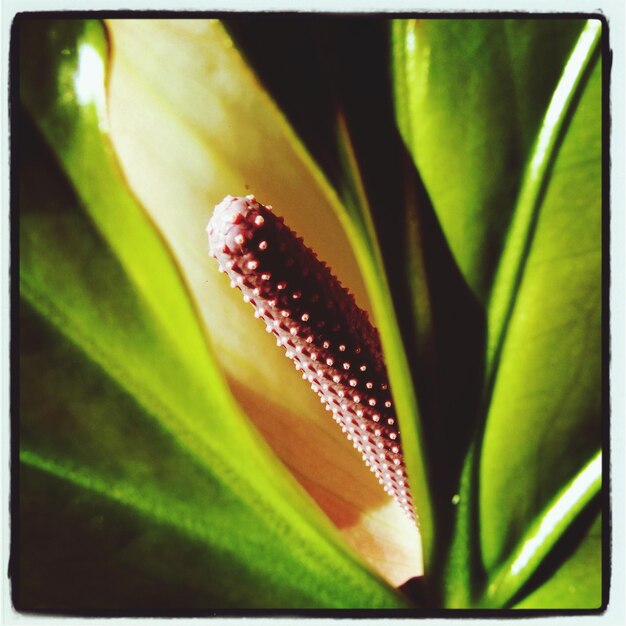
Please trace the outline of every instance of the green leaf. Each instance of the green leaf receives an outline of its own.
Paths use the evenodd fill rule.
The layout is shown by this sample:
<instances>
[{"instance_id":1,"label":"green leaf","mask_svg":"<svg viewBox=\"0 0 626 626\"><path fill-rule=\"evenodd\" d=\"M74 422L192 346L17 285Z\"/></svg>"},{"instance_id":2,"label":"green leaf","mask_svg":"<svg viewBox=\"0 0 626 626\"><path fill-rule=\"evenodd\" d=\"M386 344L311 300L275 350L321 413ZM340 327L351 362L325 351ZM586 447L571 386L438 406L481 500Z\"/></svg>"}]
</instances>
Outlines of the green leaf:
<instances>
[{"instance_id":1,"label":"green leaf","mask_svg":"<svg viewBox=\"0 0 626 626\"><path fill-rule=\"evenodd\" d=\"M523 537L507 561L493 577L487 588L486 596L483 601L487 606L498 607L505 606L524 586L540 565L546 561L548 556L558 542L599 492L601 484L602 466L602 456L599 451L594 457L562 490L557 496L526 530ZM589 572L590 588L600 578L601 567Z\"/></svg>"},{"instance_id":2,"label":"green leaf","mask_svg":"<svg viewBox=\"0 0 626 626\"><path fill-rule=\"evenodd\" d=\"M487 420L481 460L481 539L484 561L488 569L494 567L511 548L541 509L600 447L601 387L601 243L601 63L596 57L591 75L582 84L580 97L573 101L570 120L561 143L553 147L544 180L545 191L542 195L535 230L528 233L528 251L505 340Z\"/></svg>"},{"instance_id":3,"label":"green leaf","mask_svg":"<svg viewBox=\"0 0 626 626\"><path fill-rule=\"evenodd\" d=\"M52 514L76 528L91 518L91 506L102 506L110 523L138 536L136 549L96 560L91 576L112 576L125 571L130 585L134 568L145 572L153 561L139 562L163 538L168 550L186 555L177 568L155 567L154 585L147 581L155 607L184 600L170 592L162 600L158 590L176 580L189 562L201 578L188 588L194 606L400 606L401 599L363 566L269 450L235 404L211 354L198 313L169 249L143 210L127 190L105 135L103 29L97 22L24 20L20 24L21 96L63 170L59 170L26 119L20 125L22 148L20 204L20 290L26 302L24 364L31 385L23 387L22 458L32 491L24 502L42 517ZM122 581L110 598L105 587L90 590L90 608L109 608L141 603L142 582L127 596ZM55 601L46 590L54 581L21 567L22 582L34 575L27 608ZM58 581L72 584L80 573L58 553L46 574L52 575L58 563L67 568ZM193 547L200 545L211 567L201 565ZM92 543L92 524L77 535ZM69 588L60 593L58 609L68 600ZM30 552L24 563L35 569L38 563ZM135 563L131 569L122 568L126 558Z\"/></svg>"},{"instance_id":4,"label":"green leaf","mask_svg":"<svg viewBox=\"0 0 626 626\"><path fill-rule=\"evenodd\" d=\"M514 608L527 609L554 609L558 610L595 609L601 608L602 602L602 538L601 517L599 514L572 554L554 571L550 571L533 592L516 604Z\"/></svg>"},{"instance_id":5,"label":"green leaf","mask_svg":"<svg viewBox=\"0 0 626 626\"><path fill-rule=\"evenodd\" d=\"M483 307L487 302L522 177L524 165L569 49L583 22L572 20L436 20L394 20L391 26L393 92L399 130L424 186L415 185L416 207L406 209L415 234L406 255L414 260L414 270L407 278L420 335L423 374L418 396L425 412L426 448L433 458L431 470L437 476L438 520L442 554L453 543L467 558L472 551L453 540L452 519L475 512L471 493L477 473L468 467L467 493L458 493L462 468L481 418L482 387L488 372L485 365L485 339L492 330ZM464 536L475 538L467 519ZM456 507L451 500L462 496L462 507ZM457 573L469 569L455 566L448 571ZM478 570L466 582L478 581ZM449 589L460 589L460 585L450 584Z\"/></svg>"},{"instance_id":6,"label":"green leaf","mask_svg":"<svg viewBox=\"0 0 626 626\"><path fill-rule=\"evenodd\" d=\"M395 20L393 27L394 93L400 130L422 178L452 253L468 285L482 304L486 301L520 184L525 163L564 62L584 22L577 20Z\"/></svg>"},{"instance_id":7,"label":"green leaf","mask_svg":"<svg viewBox=\"0 0 626 626\"><path fill-rule=\"evenodd\" d=\"M562 75L552 97L528 161L506 242L506 247L501 257L488 307L489 325L487 340L487 354L488 386L499 355L503 338L524 269L525 258L532 241L533 232L543 199L545 188L559 143L563 137L564 128L576 104L589 67L595 58L601 33L601 24L597 21L589 21L582 32L564 67Z\"/></svg>"},{"instance_id":8,"label":"green leaf","mask_svg":"<svg viewBox=\"0 0 626 626\"><path fill-rule=\"evenodd\" d=\"M392 32L394 93L399 129L426 188L417 217L425 246L437 354L441 387L449 396L458 397L462 389L474 390L456 405L443 397L444 419L467 426L447 429L453 439L467 440L445 455L446 463L463 463L462 478L443 516L454 519L450 553L440 584L450 606L470 606L482 583L503 562L532 525L540 523L540 513L599 447L600 394L601 220L601 74L597 51L601 23L575 20L394 20ZM447 249L473 297L464 296L453 270L446 279ZM454 320L446 325L446 308ZM445 237L437 242L439 225ZM428 218L430 202L435 220ZM440 251L429 255L428 246Z\"/></svg>"}]
</instances>

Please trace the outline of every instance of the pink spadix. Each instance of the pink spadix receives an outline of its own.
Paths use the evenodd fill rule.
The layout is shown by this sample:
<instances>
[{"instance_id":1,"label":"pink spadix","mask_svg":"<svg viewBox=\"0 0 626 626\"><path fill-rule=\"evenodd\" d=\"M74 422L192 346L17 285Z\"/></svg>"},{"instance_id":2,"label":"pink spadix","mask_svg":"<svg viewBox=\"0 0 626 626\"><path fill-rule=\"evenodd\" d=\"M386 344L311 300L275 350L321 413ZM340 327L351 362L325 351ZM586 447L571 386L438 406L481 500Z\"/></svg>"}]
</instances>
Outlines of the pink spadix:
<instances>
[{"instance_id":1,"label":"pink spadix","mask_svg":"<svg viewBox=\"0 0 626 626\"><path fill-rule=\"evenodd\" d=\"M367 314L357 306L351 293L344 288L323 262L273 212L250 195L245 197L228 196L217 206L207 228L211 255L218 261L219 268L229 276L232 286L242 291L244 299L254 307L256 316L264 321L267 332L275 334L276 340L340 426L388 494L392 495L411 519L416 519L407 479L397 418L394 411L378 333L369 320Z\"/></svg>"}]
</instances>

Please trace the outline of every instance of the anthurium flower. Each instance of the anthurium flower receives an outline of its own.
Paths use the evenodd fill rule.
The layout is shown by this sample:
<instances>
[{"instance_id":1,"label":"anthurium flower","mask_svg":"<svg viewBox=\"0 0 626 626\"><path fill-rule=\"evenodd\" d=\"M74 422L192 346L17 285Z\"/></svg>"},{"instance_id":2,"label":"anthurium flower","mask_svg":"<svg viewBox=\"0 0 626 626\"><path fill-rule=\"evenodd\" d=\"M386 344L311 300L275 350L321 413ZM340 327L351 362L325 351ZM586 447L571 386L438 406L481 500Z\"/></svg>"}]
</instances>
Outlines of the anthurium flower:
<instances>
[{"instance_id":1,"label":"anthurium flower","mask_svg":"<svg viewBox=\"0 0 626 626\"><path fill-rule=\"evenodd\" d=\"M497 21L265 20L261 31L249 20L36 20L27 17L17 22L21 110L18 127L20 182L20 552L14 599L19 608L44 611L137 610L234 608L579 607L599 607L600 369L600 150L601 24L596 20ZM381 487L346 438L209 256L205 228L215 204L227 195L253 195L276 212L327 263L379 329L418 526ZM396 589L415 576L422 580L419 594L405 595ZM324 53L334 58L324 79Z\"/></svg>"},{"instance_id":2,"label":"anthurium flower","mask_svg":"<svg viewBox=\"0 0 626 626\"><path fill-rule=\"evenodd\" d=\"M229 193L244 193L251 188L259 198L271 198L278 212L334 270L365 307L368 301L350 246L335 215L326 189L315 177L311 162L284 120L228 38L223 26L218 21L109 21L113 54L110 90L111 134L129 183L171 242L190 282L220 360L240 402L284 462L347 537L349 541L397 586L422 572L418 533L370 475L363 472L359 455L346 444L345 437L320 407L319 402L267 335L220 274L208 254L205 227L216 203ZM172 163L187 161L191 162L180 175L172 176ZM167 129L158 138L152 131L155 126ZM160 46L146 48L149 40L159 40ZM138 73L145 78L141 81L134 80Z\"/></svg>"}]
</instances>

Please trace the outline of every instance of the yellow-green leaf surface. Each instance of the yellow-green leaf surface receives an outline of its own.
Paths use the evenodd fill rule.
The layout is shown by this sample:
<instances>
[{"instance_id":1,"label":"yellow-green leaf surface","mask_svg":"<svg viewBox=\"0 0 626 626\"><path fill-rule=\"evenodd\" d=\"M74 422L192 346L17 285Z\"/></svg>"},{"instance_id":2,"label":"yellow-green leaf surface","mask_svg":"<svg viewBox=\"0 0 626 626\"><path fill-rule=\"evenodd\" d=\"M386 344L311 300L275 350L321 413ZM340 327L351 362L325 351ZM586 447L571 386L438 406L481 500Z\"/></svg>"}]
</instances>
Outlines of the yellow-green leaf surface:
<instances>
[{"instance_id":1,"label":"yellow-green leaf surface","mask_svg":"<svg viewBox=\"0 0 626 626\"><path fill-rule=\"evenodd\" d=\"M392 83L397 126L416 171L407 177L407 187L414 186L413 196L406 194L407 256L411 271L405 276L417 332L418 380L426 452L431 455L430 470L435 474L440 542L438 549L445 553L451 540L445 529L459 510L450 502L457 497L462 465L480 421L484 379L488 373L484 345L491 329L484 310L489 295L529 151L566 56L583 22L571 20L506 20L410 19L391 22ZM457 573L468 568L454 567ZM467 481L470 491L476 485Z\"/></svg>"},{"instance_id":2,"label":"yellow-green leaf surface","mask_svg":"<svg viewBox=\"0 0 626 626\"><path fill-rule=\"evenodd\" d=\"M571 556L564 561L557 569L546 572L540 583L524 598L514 608L545 609L596 609L601 607L602 597L602 580L600 576L590 576L590 573L600 571L602 567L602 536L601 517L597 516L595 520Z\"/></svg>"},{"instance_id":3,"label":"yellow-green leaf surface","mask_svg":"<svg viewBox=\"0 0 626 626\"><path fill-rule=\"evenodd\" d=\"M533 517L592 456L600 446L601 416L601 313L602 261L601 150L601 64L597 58L580 97L573 106L572 116L561 145L555 147L537 222L505 340L487 420L481 467L481 509L483 555L488 568L496 563ZM490 514L497 507L499 515Z\"/></svg>"},{"instance_id":4,"label":"yellow-green leaf surface","mask_svg":"<svg viewBox=\"0 0 626 626\"><path fill-rule=\"evenodd\" d=\"M570 532L570 551L580 536L580 529L576 537L576 524L580 527L586 511L595 512L595 503L590 505L599 493L602 480L602 455L599 451L563 488L556 496L525 530L517 545L507 560L491 578L483 601L487 606L500 607L508 605L515 597L520 595L525 586L537 576L543 566L544 570L560 541L567 545L565 538ZM596 568L589 576L589 589L599 590L601 581L600 568ZM601 602L599 594L588 608L597 608ZM601 556L598 550L598 561Z\"/></svg>"},{"instance_id":5,"label":"yellow-green leaf surface","mask_svg":"<svg viewBox=\"0 0 626 626\"><path fill-rule=\"evenodd\" d=\"M528 155L566 58L583 26L583 20L442 20L398 20L394 22L394 85L399 126L421 176L453 255L468 285L483 304L487 298Z\"/></svg>"},{"instance_id":6,"label":"yellow-green leaf surface","mask_svg":"<svg viewBox=\"0 0 626 626\"><path fill-rule=\"evenodd\" d=\"M458 491L450 500L449 515L457 515L446 579L441 584L453 606L467 606L486 578L486 585L521 546L532 528L541 528L554 499L592 459L600 446L601 415L601 286L602 223L601 148L602 127L600 42L602 26L598 20L397 20L393 26L393 69L396 113L400 130L425 186L424 206L430 204L462 280L473 296L449 313L462 330L443 352L440 337L436 337L437 357L455 363L466 359L466 368L442 368L442 388L452 394L470 377L475 401L455 409L468 420L476 420ZM436 329L445 318L436 302L454 304L452 282L442 285L442 264L426 266L434 285L433 325ZM601 570L589 572L589 589L598 590ZM554 535L533 558L548 558ZM432 231L432 222L420 220L423 241ZM504 587L521 593L510 576ZM538 606L550 606L548 590ZM562 520L576 518L574 506ZM598 595L588 606L599 606Z\"/></svg>"},{"instance_id":7,"label":"yellow-green leaf surface","mask_svg":"<svg viewBox=\"0 0 626 626\"><path fill-rule=\"evenodd\" d=\"M81 563L76 551L53 550L42 577L36 579L37 553L26 551L19 571L23 581L31 580L20 608L59 609L67 607L69 590L79 579L89 592L81 608L149 607L142 603L145 591L153 609L179 603L189 594L195 607L245 606L400 606L400 598L363 566L274 456L233 401L208 346L204 324L171 245L128 192L106 138L108 123L104 93L106 46L101 23L65 21L48 22L25 19L19 23L21 97L29 114L20 123L21 154L20 223L20 287L23 299L23 382L21 454L25 486L32 485L21 500L33 539L54 538L54 527L76 529L75 536L99 556ZM112 579L125 574L112 594L94 582L99 573ZM107 536L116 549L105 554L96 539ZM45 528L32 521L35 516L52 518ZM182 590L180 595L158 592L169 585ZM134 573L144 572L148 579L137 582ZM213 293L214 303L221 307L221 297ZM53 578L59 568L68 575ZM182 560L167 562L174 553Z\"/></svg>"}]
</instances>

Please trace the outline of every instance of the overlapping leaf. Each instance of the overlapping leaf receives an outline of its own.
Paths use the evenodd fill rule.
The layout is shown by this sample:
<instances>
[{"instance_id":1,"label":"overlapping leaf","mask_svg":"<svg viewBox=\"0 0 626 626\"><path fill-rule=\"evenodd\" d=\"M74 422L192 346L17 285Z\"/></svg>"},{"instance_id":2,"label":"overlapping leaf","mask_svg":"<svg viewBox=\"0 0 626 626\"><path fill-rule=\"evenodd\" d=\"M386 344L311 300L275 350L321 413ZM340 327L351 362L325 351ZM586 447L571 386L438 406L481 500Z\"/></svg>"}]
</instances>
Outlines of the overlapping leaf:
<instances>
[{"instance_id":1,"label":"overlapping leaf","mask_svg":"<svg viewBox=\"0 0 626 626\"><path fill-rule=\"evenodd\" d=\"M602 261L601 152L601 64L596 62L553 163L502 353L487 421L481 468L481 499L484 557L489 567L498 560L533 517L570 477L574 475L600 447L601 425L601 313ZM502 515L490 515L497 502L502 508Z\"/></svg>"},{"instance_id":2,"label":"overlapping leaf","mask_svg":"<svg viewBox=\"0 0 626 626\"><path fill-rule=\"evenodd\" d=\"M425 20L394 23L395 90L399 126L421 176L454 259L469 288L485 309L485 337L473 345L462 343L449 353L454 360L474 349L485 380L473 406L465 407L467 419L476 419L475 435L457 502L462 501L446 586L452 603L469 603L482 575L488 577L513 550L533 523L538 525L548 504L596 453L600 444L601 390L601 67L597 52L600 26L598 22ZM589 584L596 594L588 606L599 606L599 568L594 569ZM536 595L538 606L555 606L548 592ZM450 392L463 382L458 375L444 378ZM469 309L461 309L455 313L460 325Z\"/></svg>"},{"instance_id":3,"label":"overlapping leaf","mask_svg":"<svg viewBox=\"0 0 626 626\"><path fill-rule=\"evenodd\" d=\"M427 20L397 20L394 24L394 83L399 125L426 187L450 249L467 283L481 303L486 302L527 159L565 61L582 27L581 20Z\"/></svg>"}]
</instances>

